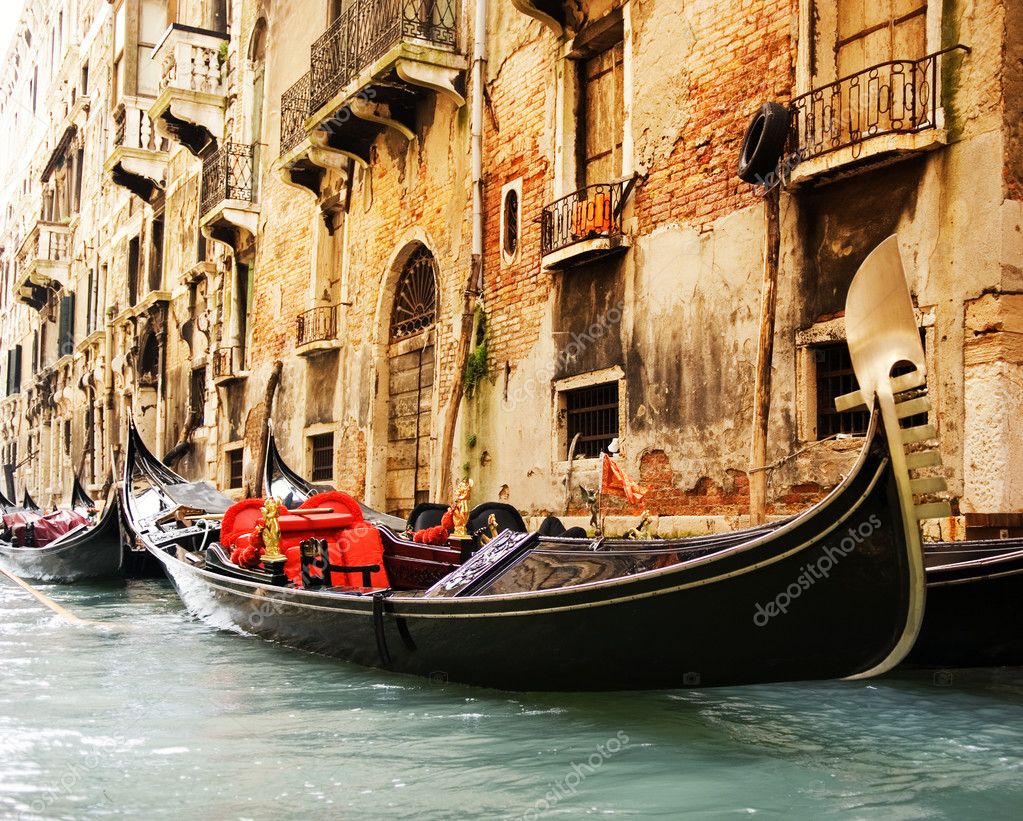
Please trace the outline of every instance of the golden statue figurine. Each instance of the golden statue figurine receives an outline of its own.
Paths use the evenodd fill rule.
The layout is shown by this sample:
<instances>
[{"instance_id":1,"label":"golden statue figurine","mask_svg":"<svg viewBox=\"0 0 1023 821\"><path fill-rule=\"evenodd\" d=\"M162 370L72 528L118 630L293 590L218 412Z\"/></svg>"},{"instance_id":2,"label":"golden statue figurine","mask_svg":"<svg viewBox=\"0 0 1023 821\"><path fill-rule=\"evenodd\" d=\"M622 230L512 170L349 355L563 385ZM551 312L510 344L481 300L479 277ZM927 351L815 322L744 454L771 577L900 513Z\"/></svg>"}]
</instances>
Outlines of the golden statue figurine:
<instances>
[{"instance_id":1,"label":"golden statue figurine","mask_svg":"<svg viewBox=\"0 0 1023 821\"><path fill-rule=\"evenodd\" d=\"M457 538L469 538L466 527L469 519L469 501L473 485L473 479L463 479L456 482L454 503L451 507L452 519L455 528L452 535Z\"/></svg>"},{"instance_id":2,"label":"golden statue figurine","mask_svg":"<svg viewBox=\"0 0 1023 821\"><path fill-rule=\"evenodd\" d=\"M279 551L280 537L280 527L278 519L282 506L281 499L271 496L265 499L262 509L263 524L259 527L259 533L264 547L264 551L261 561L273 563L283 561L287 558Z\"/></svg>"}]
</instances>

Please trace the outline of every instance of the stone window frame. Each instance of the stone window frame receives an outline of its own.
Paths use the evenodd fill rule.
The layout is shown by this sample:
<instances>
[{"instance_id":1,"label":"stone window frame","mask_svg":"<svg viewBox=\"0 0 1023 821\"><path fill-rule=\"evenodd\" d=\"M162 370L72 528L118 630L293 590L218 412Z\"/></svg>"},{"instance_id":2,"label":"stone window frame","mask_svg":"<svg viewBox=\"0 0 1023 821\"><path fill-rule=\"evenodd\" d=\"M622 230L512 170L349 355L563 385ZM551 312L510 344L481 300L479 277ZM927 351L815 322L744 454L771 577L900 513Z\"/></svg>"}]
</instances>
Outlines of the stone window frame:
<instances>
[{"instance_id":1,"label":"stone window frame","mask_svg":"<svg viewBox=\"0 0 1023 821\"><path fill-rule=\"evenodd\" d=\"M795 97L810 91L813 79L811 57L815 48L819 56L823 50L820 46L814 46L815 27L814 23L815 11L819 0L800 0L798 14L798 40L795 77ZM942 49L942 4L937 0L927 0L925 55ZM943 112L939 107L939 123L943 121Z\"/></svg>"},{"instance_id":2,"label":"stone window frame","mask_svg":"<svg viewBox=\"0 0 1023 821\"><path fill-rule=\"evenodd\" d=\"M585 42L587 27L581 32L565 42L560 58L556 64L555 126L553 191L549 201L557 200L579 190L579 173L577 155L579 125L578 108L581 80L578 64L581 57L579 44ZM633 61L633 32L631 22L631 3L625 2L618 8L611 10L611 14L621 14L623 30L623 100L622 179L632 178L637 171L632 123L634 96ZM594 20L589 25L599 24L602 20Z\"/></svg>"},{"instance_id":3,"label":"stone window frame","mask_svg":"<svg viewBox=\"0 0 1023 821\"><path fill-rule=\"evenodd\" d=\"M552 464L555 470L566 470L568 466L567 451L569 444L567 437L567 420L565 409L567 392L608 382L618 382L619 422L619 438L625 438L628 425L628 388L623 367L617 365L556 380L552 383L552 419L554 420L555 434L552 438ZM584 468L596 466L600 458L576 458L573 463L577 467Z\"/></svg>"},{"instance_id":4,"label":"stone window frame","mask_svg":"<svg viewBox=\"0 0 1023 821\"><path fill-rule=\"evenodd\" d=\"M844 316L814 323L807 328L796 331L794 351L796 363L796 400L795 405L797 440L801 446L819 441L817 434L817 384L816 362L812 352L818 345L847 341ZM933 307L921 309L913 307L917 326L924 333L925 360L928 373L933 375L935 366L934 341L935 316ZM938 413L931 413L932 424L936 424ZM850 434L847 438L863 438Z\"/></svg>"},{"instance_id":5,"label":"stone window frame","mask_svg":"<svg viewBox=\"0 0 1023 821\"><path fill-rule=\"evenodd\" d=\"M521 255L522 242L523 182L522 176L502 185L501 194L499 245L500 243L502 267L508 267L517 262ZM506 244L506 231L507 205L508 197L511 192L515 193L518 199L518 206L516 216L516 232L517 240L515 249L512 253L508 252Z\"/></svg>"},{"instance_id":6,"label":"stone window frame","mask_svg":"<svg viewBox=\"0 0 1023 821\"><path fill-rule=\"evenodd\" d=\"M331 465L331 483L337 480L337 466L338 428L336 422L308 424L303 431L303 459L305 467L304 475L316 483L316 480L312 480L313 472L313 437L329 433L334 436L335 457Z\"/></svg>"},{"instance_id":7,"label":"stone window frame","mask_svg":"<svg viewBox=\"0 0 1023 821\"><path fill-rule=\"evenodd\" d=\"M237 440L224 444L223 451L225 458L223 462L222 473L222 485L228 493L244 490L245 478L245 444L244 440ZM240 451L242 452L242 483L238 486L231 486L231 456Z\"/></svg>"}]
</instances>

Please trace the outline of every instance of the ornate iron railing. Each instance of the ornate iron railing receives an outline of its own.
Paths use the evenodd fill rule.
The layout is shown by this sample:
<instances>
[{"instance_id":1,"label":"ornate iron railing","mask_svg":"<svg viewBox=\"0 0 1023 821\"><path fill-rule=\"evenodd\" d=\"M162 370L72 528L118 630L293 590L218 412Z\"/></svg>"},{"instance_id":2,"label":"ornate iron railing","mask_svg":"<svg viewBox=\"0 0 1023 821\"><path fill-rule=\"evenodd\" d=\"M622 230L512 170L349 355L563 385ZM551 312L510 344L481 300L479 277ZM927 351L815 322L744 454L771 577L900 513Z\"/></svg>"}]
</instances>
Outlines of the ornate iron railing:
<instances>
[{"instance_id":1,"label":"ornate iron railing","mask_svg":"<svg viewBox=\"0 0 1023 821\"><path fill-rule=\"evenodd\" d=\"M253 201L254 165L254 146L246 144L225 142L221 147L204 158L201 195L201 216L208 214L216 205L225 200Z\"/></svg>"},{"instance_id":2,"label":"ornate iron railing","mask_svg":"<svg viewBox=\"0 0 1023 821\"><path fill-rule=\"evenodd\" d=\"M310 112L318 110L363 70L402 40L411 39L425 41L435 46L455 48L457 27L455 0L357 0L311 46Z\"/></svg>"},{"instance_id":3,"label":"ornate iron railing","mask_svg":"<svg viewBox=\"0 0 1023 821\"><path fill-rule=\"evenodd\" d=\"M281 96L281 155L287 154L306 138L304 123L309 115L310 83L310 71L303 76Z\"/></svg>"},{"instance_id":4,"label":"ornate iron railing","mask_svg":"<svg viewBox=\"0 0 1023 821\"><path fill-rule=\"evenodd\" d=\"M297 318L297 345L301 346L315 342L335 339L337 335L338 323L338 304L315 307L300 314Z\"/></svg>"},{"instance_id":5,"label":"ornate iron railing","mask_svg":"<svg viewBox=\"0 0 1023 821\"><path fill-rule=\"evenodd\" d=\"M875 65L795 98L791 104L792 160L799 162L848 147L857 148L868 140L881 135L918 132L937 127L937 114L940 100L941 58L952 51L970 51L965 46L956 45L916 60L895 60Z\"/></svg>"},{"instance_id":6,"label":"ornate iron railing","mask_svg":"<svg viewBox=\"0 0 1023 821\"><path fill-rule=\"evenodd\" d=\"M623 188L621 183L590 185L543 207L541 219L541 254L546 255L563 249L582 241L599 237L621 236L621 213L623 201Z\"/></svg>"},{"instance_id":7,"label":"ornate iron railing","mask_svg":"<svg viewBox=\"0 0 1023 821\"><path fill-rule=\"evenodd\" d=\"M243 368L242 348L238 346L230 346L220 348L212 353L212 372L214 380L237 374Z\"/></svg>"}]
</instances>

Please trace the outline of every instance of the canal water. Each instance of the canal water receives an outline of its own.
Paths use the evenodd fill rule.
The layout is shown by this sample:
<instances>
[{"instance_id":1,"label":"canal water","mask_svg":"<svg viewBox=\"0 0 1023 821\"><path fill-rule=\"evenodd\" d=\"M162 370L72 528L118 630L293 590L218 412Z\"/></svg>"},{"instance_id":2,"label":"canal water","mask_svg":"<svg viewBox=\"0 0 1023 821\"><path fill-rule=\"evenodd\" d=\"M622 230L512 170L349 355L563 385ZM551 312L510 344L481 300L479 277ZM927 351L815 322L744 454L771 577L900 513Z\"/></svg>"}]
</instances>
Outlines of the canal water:
<instances>
[{"instance_id":1,"label":"canal water","mask_svg":"<svg viewBox=\"0 0 1023 821\"><path fill-rule=\"evenodd\" d=\"M392 676L280 648L251 638L219 632L189 618L166 582L42 588L80 616L118 625L115 633L70 626L7 582L0 582L0 818L276 819L791 818L1018 818L1023 807L1023 669L901 674L881 680L642 693L579 695L509 694ZM709 629L677 624L670 629Z\"/></svg>"}]
</instances>

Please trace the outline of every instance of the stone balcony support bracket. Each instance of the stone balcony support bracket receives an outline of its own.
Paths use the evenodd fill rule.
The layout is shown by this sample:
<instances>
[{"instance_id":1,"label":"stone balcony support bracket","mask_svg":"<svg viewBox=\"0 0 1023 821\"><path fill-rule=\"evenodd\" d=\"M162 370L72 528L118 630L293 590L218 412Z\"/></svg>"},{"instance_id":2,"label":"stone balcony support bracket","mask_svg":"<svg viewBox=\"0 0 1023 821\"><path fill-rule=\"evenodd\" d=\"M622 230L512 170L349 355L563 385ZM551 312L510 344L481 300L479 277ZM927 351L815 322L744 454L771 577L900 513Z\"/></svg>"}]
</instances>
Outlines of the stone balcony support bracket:
<instances>
[{"instance_id":1,"label":"stone balcony support bracket","mask_svg":"<svg viewBox=\"0 0 1023 821\"><path fill-rule=\"evenodd\" d=\"M157 130L162 136L179 142L197 156L212 143L216 143L222 138L226 106L226 96L221 68L220 46L229 40L227 35L173 23L153 50L153 57L162 67L160 92L149 111Z\"/></svg>"}]
</instances>

